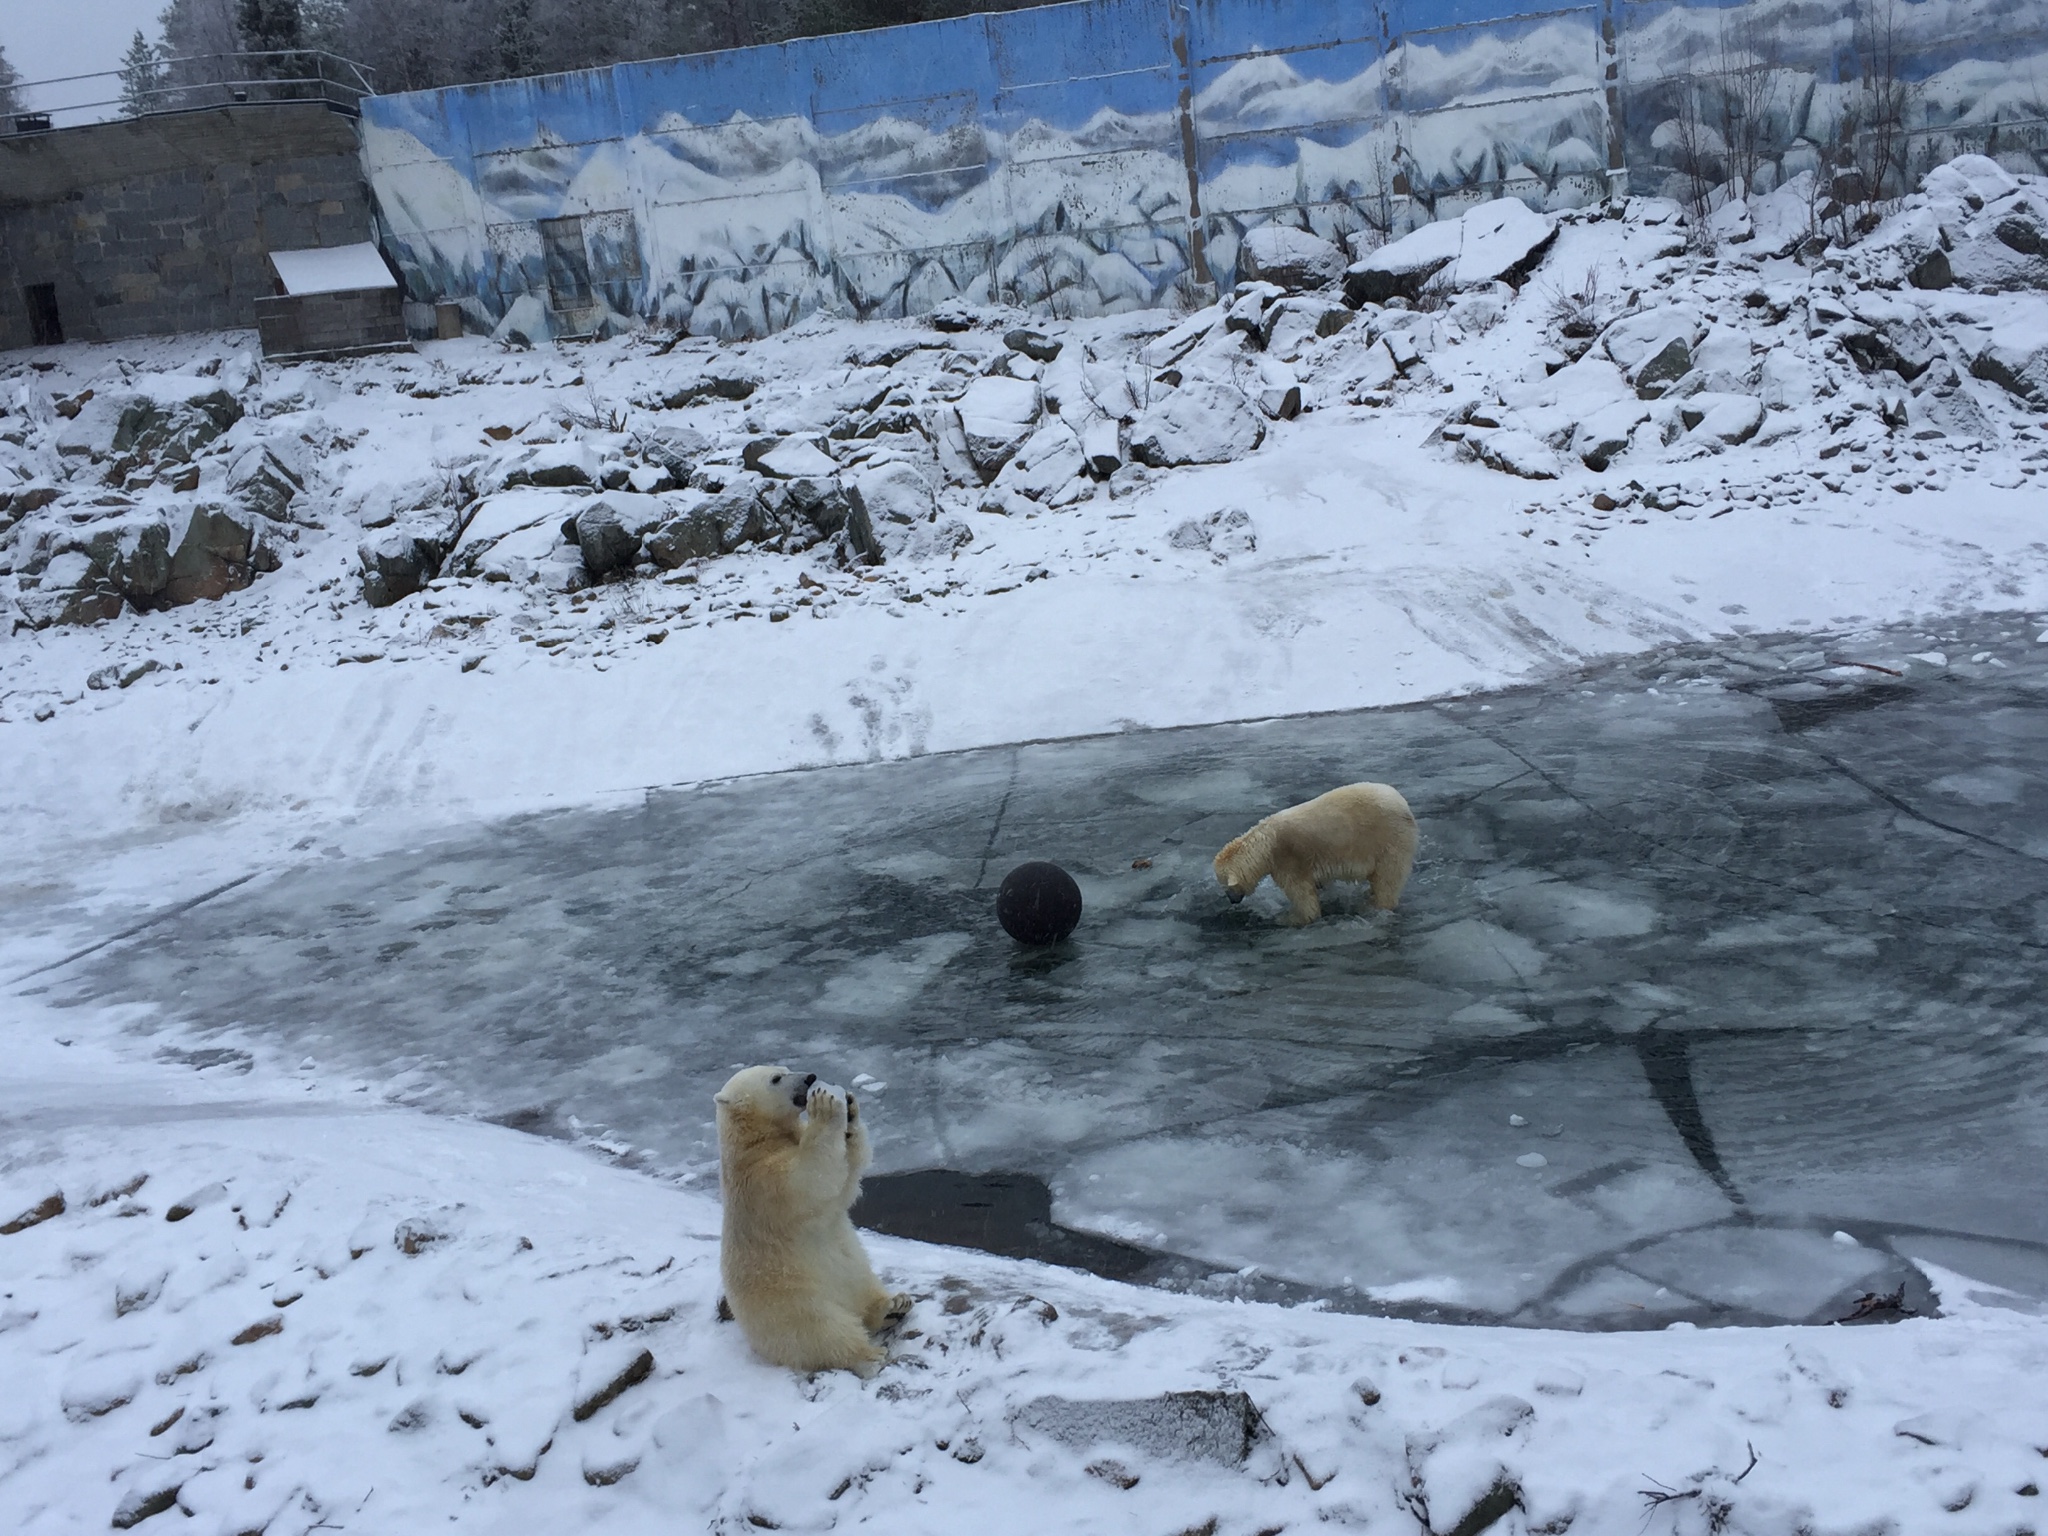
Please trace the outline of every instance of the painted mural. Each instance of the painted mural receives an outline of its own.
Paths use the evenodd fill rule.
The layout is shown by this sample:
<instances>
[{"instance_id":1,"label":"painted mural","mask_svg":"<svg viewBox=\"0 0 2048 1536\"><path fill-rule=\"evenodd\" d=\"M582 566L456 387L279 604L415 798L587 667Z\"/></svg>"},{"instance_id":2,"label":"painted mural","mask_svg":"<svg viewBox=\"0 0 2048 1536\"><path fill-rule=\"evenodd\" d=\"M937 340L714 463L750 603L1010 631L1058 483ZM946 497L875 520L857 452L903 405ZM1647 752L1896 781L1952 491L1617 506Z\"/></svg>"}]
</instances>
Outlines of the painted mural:
<instances>
[{"instance_id":1,"label":"painted mural","mask_svg":"<svg viewBox=\"0 0 2048 1536\"><path fill-rule=\"evenodd\" d=\"M764 335L820 310L866 318L922 313L948 301L1004 302L1072 318L1161 305L1234 281L1244 232L1281 221L1360 248L1498 196L1564 209L1632 190L1708 207L1732 188L1765 191L1802 173L1875 178L1877 196L1902 189L1926 167L1967 148L2028 171L2048 170L2048 7L2035 0L1615 0L1532 11L1496 0L1083 0L1070 4L363 102L364 156L385 243L417 300L461 299L476 325L537 335L612 331L644 320L723 338Z\"/></svg>"}]
</instances>

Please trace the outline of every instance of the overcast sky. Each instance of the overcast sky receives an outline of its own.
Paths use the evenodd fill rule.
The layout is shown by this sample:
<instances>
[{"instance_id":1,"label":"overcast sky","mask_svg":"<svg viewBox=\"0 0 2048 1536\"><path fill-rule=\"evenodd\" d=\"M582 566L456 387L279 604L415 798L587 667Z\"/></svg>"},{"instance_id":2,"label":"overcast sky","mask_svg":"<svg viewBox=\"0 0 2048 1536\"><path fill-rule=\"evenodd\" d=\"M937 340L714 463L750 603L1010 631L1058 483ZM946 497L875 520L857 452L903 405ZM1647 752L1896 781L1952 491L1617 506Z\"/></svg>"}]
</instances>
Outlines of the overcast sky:
<instances>
[{"instance_id":1,"label":"overcast sky","mask_svg":"<svg viewBox=\"0 0 2048 1536\"><path fill-rule=\"evenodd\" d=\"M135 31L141 29L152 42L160 39L157 18L167 0L0 0L0 45L22 79L32 81L116 68Z\"/></svg>"}]
</instances>

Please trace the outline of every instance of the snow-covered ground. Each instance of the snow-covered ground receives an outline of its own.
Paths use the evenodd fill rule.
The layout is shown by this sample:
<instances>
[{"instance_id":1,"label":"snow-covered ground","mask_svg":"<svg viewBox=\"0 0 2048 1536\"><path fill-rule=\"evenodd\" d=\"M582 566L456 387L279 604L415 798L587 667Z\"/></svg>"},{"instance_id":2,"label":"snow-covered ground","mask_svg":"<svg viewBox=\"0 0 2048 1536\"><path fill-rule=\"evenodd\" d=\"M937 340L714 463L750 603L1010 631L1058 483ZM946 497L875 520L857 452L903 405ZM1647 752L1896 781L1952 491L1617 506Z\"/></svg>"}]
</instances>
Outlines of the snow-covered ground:
<instances>
[{"instance_id":1,"label":"snow-covered ground","mask_svg":"<svg viewBox=\"0 0 2048 1536\"><path fill-rule=\"evenodd\" d=\"M0 978L9 982L0 1216L64 1209L0 1239L0 1506L33 1531L203 1517L208 1530L503 1528L1267 1531L1327 1524L1509 1531L2017 1531L2036 1527L2048 1418L2031 1386L2048 1348L2037 1305L1935 1270L1944 1316L1870 1328L1593 1336L1459 1330L1174 1297L947 1250L873 1239L881 1268L924 1297L882 1375L804 1380L754 1364L714 1311L716 1205L566 1146L387 1106L380 1086L273 1061L223 1083L140 1059L119 1013L53 1009L30 973L171 905L325 849L368 853L486 818L729 775L1046 737L1416 700L1555 673L1591 657L1742 630L1833 630L1976 610L2048 610L2048 297L2034 235L2043 188L1967 162L1854 247L1794 258L1786 198L1723 209L1711 257L1654 201L1451 257L1462 288L1350 311L1331 294L1245 290L1211 311L1050 325L1013 314L861 327L817 321L745 348L643 336L514 353L477 339L348 363L256 366L244 335L17 353L0 371L0 610L15 627L0 645ZM1132 1409L1095 1445L1077 1412L1033 1403L1219 1389L1247 1392L1267 1425L1236 1462L1215 1419ZM573 1414L647 1350L652 1372L579 1420ZM1373 270L1410 279L1394 246Z\"/></svg>"}]
</instances>

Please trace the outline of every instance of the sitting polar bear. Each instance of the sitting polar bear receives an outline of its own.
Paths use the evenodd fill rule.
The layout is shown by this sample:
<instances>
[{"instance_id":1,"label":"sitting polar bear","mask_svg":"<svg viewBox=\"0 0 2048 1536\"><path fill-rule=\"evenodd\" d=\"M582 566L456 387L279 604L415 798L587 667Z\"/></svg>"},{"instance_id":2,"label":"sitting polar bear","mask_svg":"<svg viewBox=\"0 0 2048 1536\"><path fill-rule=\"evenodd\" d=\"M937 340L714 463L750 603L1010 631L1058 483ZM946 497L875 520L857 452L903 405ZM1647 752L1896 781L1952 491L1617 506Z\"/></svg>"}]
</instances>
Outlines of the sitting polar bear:
<instances>
[{"instance_id":1,"label":"sitting polar bear","mask_svg":"<svg viewBox=\"0 0 2048 1536\"><path fill-rule=\"evenodd\" d=\"M1416 822L1403 796L1389 785L1369 782L1345 786L1271 815L1225 846L1214 858L1215 875L1233 904L1240 902L1269 874L1292 904L1291 923L1310 924L1321 916L1318 886L1336 880L1369 880L1375 905L1385 911L1394 909L1409 875L1417 845Z\"/></svg>"},{"instance_id":2,"label":"sitting polar bear","mask_svg":"<svg viewBox=\"0 0 2048 1536\"><path fill-rule=\"evenodd\" d=\"M756 1353L772 1363L807 1370L846 1368L871 1376L886 1354L870 1335L906 1315L911 1299L882 1290L848 1216L871 1153L854 1097L785 1068L763 1065L738 1071L716 1095L723 1201L721 1272L728 1305Z\"/></svg>"}]
</instances>

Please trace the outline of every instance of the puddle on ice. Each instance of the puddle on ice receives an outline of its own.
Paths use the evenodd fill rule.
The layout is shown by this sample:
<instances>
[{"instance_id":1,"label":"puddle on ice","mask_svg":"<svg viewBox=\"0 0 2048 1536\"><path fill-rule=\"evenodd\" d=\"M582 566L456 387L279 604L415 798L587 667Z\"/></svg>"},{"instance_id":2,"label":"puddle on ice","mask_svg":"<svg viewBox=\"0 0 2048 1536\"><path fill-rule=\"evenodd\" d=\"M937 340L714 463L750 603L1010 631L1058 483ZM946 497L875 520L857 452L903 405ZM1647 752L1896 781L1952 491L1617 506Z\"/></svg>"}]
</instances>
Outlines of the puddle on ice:
<instances>
[{"instance_id":1,"label":"puddle on ice","mask_svg":"<svg viewBox=\"0 0 2048 1536\"><path fill-rule=\"evenodd\" d=\"M396 857L319 863L203 904L56 974L54 992L107 1005L158 1001L181 1046L231 1048L233 1023L334 1068L407 1083L415 1100L544 1131L576 1125L637 1148L647 1164L702 1176L714 1166L709 1096L736 1061L776 1059L864 1089L879 1159L863 1217L883 1229L1027 1254L1158 1284L1370 1310L1586 1328L1826 1320L1904 1284L1907 1306L1928 1304L1905 1253L2048 1297L2048 1035L2041 964L2048 925L2048 657L1988 618L1948 654L1998 653L2008 666L1909 662L1909 635L1676 649L1545 688L1410 708L1165 732L804 772L651 797L634 811L523 817ZM1208 872L1213 850L1272 810L1358 778L1395 782L1418 811L1424 843L1402 910L1378 915L1361 888L1337 888L1316 928L1280 928L1271 888L1231 909ZM1020 952L993 922L994 887L1014 863L1043 856L1070 868L1089 902L1080 932L1052 952ZM1903 673L1877 686L1837 678L1842 654Z\"/></svg>"}]
</instances>

